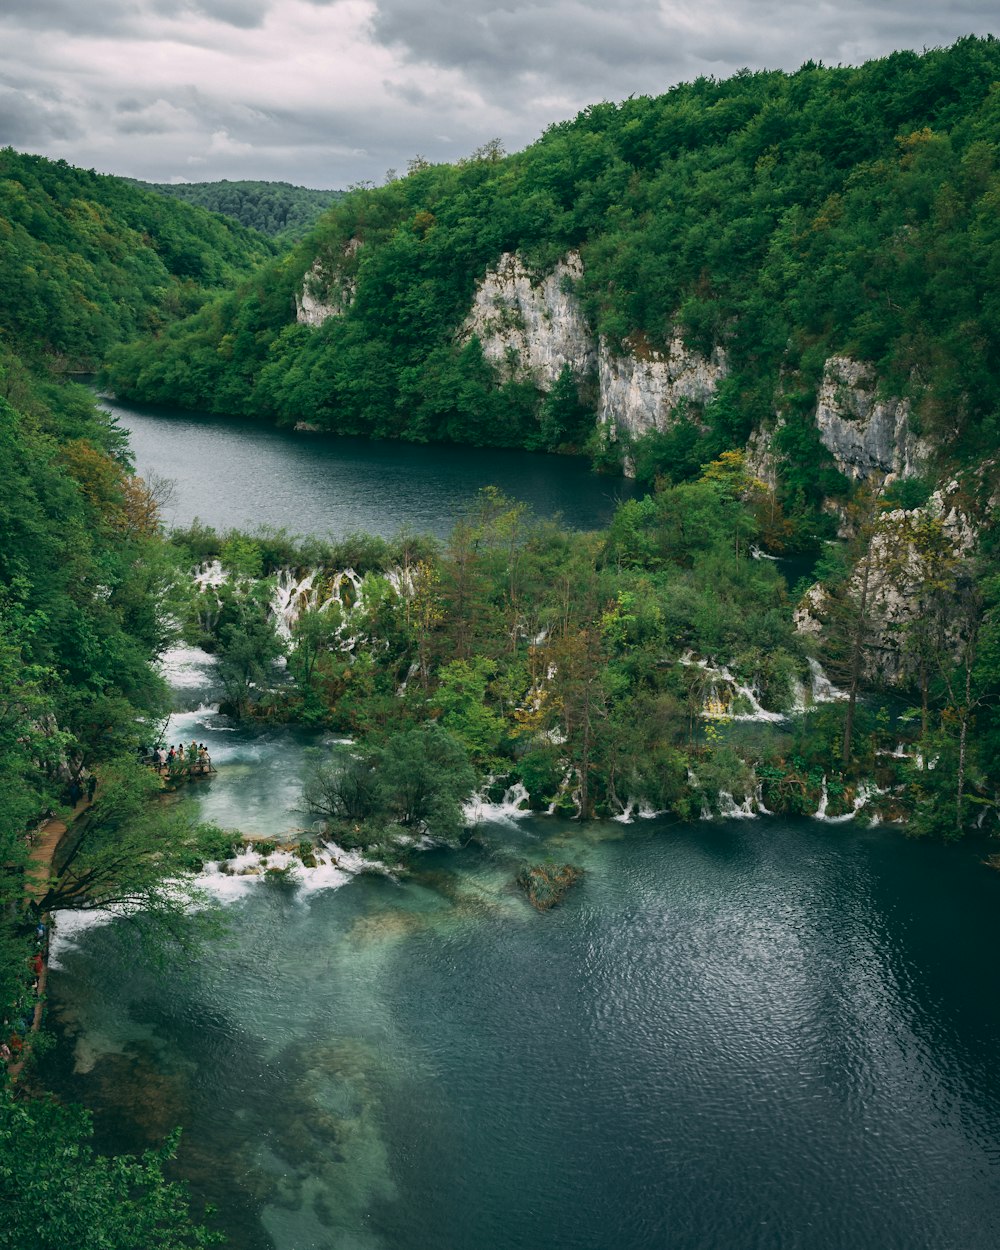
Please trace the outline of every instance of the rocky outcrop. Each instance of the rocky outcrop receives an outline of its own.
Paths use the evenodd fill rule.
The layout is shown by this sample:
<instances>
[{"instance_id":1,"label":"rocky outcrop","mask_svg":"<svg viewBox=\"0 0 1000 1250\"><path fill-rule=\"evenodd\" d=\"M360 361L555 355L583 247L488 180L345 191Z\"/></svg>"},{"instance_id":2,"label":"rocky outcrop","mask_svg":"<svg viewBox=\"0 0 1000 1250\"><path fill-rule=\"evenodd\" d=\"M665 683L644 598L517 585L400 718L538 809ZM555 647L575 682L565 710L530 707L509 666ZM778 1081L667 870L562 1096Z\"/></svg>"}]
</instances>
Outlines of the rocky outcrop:
<instances>
[{"instance_id":1,"label":"rocky outcrop","mask_svg":"<svg viewBox=\"0 0 1000 1250\"><path fill-rule=\"evenodd\" d=\"M673 333L666 354L650 349L613 353L602 338L599 350L600 421L606 426L609 439L613 441L625 435L634 438L653 430L662 431L673 422L685 403L702 406L712 397L720 381L726 376L727 366L724 350L718 347L709 358L686 347L679 334Z\"/></svg>"},{"instance_id":2,"label":"rocky outcrop","mask_svg":"<svg viewBox=\"0 0 1000 1250\"><path fill-rule=\"evenodd\" d=\"M616 351L603 339L597 344L574 289L584 272L579 253L571 252L544 278L531 275L518 255L506 252L478 285L472 308L463 324L460 339L478 337L484 354L504 379L532 379L543 391L551 388L566 365L581 382L597 371L599 388L598 417L612 441L666 428L684 401L700 406L710 399L726 370L725 354L718 348L709 359L687 348L678 334L673 335L665 352L629 342Z\"/></svg>"},{"instance_id":3,"label":"rocky outcrop","mask_svg":"<svg viewBox=\"0 0 1000 1250\"><path fill-rule=\"evenodd\" d=\"M904 399L878 399L874 368L841 355L827 359L817 401L816 422L821 440L833 456L841 472L851 480L863 480L875 474L909 477L920 472L928 458L929 448L910 431L910 403Z\"/></svg>"},{"instance_id":4,"label":"rocky outcrop","mask_svg":"<svg viewBox=\"0 0 1000 1250\"><path fill-rule=\"evenodd\" d=\"M656 350L638 335L616 345L603 338L596 341L575 289L584 272L580 254L572 250L546 276L532 275L518 254L505 252L477 286L472 308L459 331L460 342L477 336L485 356L502 379L531 380L543 391L551 389L566 365L581 383L596 372L598 385L597 417L609 442L629 442L651 431L663 431L679 420L696 420L729 371L725 351L717 346L708 357L688 347L679 333L673 331L664 350ZM855 482L877 474L904 478L921 472L929 458L929 446L912 433L909 400L879 397L873 366L844 356L832 356L826 361L814 416L821 440L842 473ZM300 320L312 324L344 309L345 287L333 287L317 263L311 272L317 287L306 302L309 275L300 302ZM746 447L750 471L772 489L777 488L781 462L772 440L782 421L779 416L773 428L757 430Z\"/></svg>"},{"instance_id":5,"label":"rocky outcrop","mask_svg":"<svg viewBox=\"0 0 1000 1250\"><path fill-rule=\"evenodd\" d=\"M975 526L956 504L958 484L953 481L935 493L924 507L909 510L897 509L881 515L870 540L866 614L867 628L863 658L864 681L886 686L905 684L915 678L920 658L911 644L914 627L926 621L943 640L956 639L954 624L943 611L942 586L946 586L957 562L973 550L977 538ZM822 640L830 604L826 590L818 582L805 593L794 614L796 629ZM860 560L852 577L852 595L860 602L864 563Z\"/></svg>"},{"instance_id":6,"label":"rocky outcrop","mask_svg":"<svg viewBox=\"0 0 1000 1250\"><path fill-rule=\"evenodd\" d=\"M780 416L772 427L760 427L752 432L748 440L745 452L745 468L751 477L763 483L772 492L776 492L779 484L781 457L774 447L775 436L785 422Z\"/></svg>"},{"instance_id":7,"label":"rocky outcrop","mask_svg":"<svg viewBox=\"0 0 1000 1250\"><path fill-rule=\"evenodd\" d=\"M357 281L343 269L343 262L353 256L362 243L358 238L352 238L345 246L340 258L333 264L318 256L304 276L301 290L296 293L296 319L299 324L318 327L331 317L342 315L350 305L354 297Z\"/></svg>"},{"instance_id":8,"label":"rocky outcrop","mask_svg":"<svg viewBox=\"0 0 1000 1250\"><path fill-rule=\"evenodd\" d=\"M533 277L517 254L505 253L478 285L471 310L462 327L460 337L466 342L474 336L479 339L485 358L493 364L503 379L531 379L543 390L551 389L566 364L581 381L595 370L596 344L573 288L584 272L578 252L570 252L550 273L541 278Z\"/></svg>"}]
</instances>

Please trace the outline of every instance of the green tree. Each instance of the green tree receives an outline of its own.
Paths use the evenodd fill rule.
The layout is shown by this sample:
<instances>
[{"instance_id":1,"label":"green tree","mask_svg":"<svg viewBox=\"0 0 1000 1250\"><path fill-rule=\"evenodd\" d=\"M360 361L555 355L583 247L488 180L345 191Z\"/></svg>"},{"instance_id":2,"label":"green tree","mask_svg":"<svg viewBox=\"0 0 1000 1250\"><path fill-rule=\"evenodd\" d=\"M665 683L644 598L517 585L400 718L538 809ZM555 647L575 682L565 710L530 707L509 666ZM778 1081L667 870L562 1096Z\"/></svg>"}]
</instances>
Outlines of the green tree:
<instances>
[{"instance_id":1,"label":"green tree","mask_svg":"<svg viewBox=\"0 0 1000 1250\"><path fill-rule=\"evenodd\" d=\"M191 907L205 908L207 900L194 886L190 874L207 858L206 847L214 844L216 830L193 823L175 808L156 801L163 790L159 775L130 758L107 764L98 770L99 786L95 803L73 822L54 862L48 880L39 883L38 911L116 909L150 934L161 934L185 943L195 940L200 930L192 924Z\"/></svg>"},{"instance_id":2,"label":"green tree","mask_svg":"<svg viewBox=\"0 0 1000 1250\"><path fill-rule=\"evenodd\" d=\"M137 1156L104 1156L94 1151L90 1116L81 1109L63 1106L49 1097L16 1100L9 1089L0 1089L0 1203L4 1212L0 1228L0 1246L12 1250L29 1246L34 1250L149 1250L187 1250L221 1244L225 1238L192 1221L185 1187L164 1177L164 1167L176 1154L177 1134L160 1149Z\"/></svg>"}]
</instances>

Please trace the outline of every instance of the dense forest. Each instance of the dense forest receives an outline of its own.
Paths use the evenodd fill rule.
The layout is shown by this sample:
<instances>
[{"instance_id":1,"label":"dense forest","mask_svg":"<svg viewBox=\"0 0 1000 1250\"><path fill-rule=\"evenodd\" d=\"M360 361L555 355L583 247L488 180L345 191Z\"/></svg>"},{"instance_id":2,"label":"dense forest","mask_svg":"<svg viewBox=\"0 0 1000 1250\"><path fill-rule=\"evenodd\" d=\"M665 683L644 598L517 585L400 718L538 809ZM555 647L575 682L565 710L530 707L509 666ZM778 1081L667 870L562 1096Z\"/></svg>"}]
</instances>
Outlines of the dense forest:
<instances>
[{"instance_id":1,"label":"dense forest","mask_svg":"<svg viewBox=\"0 0 1000 1250\"><path fill-rule=\"evenodd\" d=\"M300 239L326 210L344 194L339 191L310 189L283 182L251 181L223 181L200 183L137 184L144 187L234 219L241 224L287 244Z\"/></svg>"},{"instance_id":2,"label":"dense forest","mask_svg":"<svg viewBox=\"0 0 1000 1250\"><path fill-rule=\"evenodd\" d=\"M102 361L113 344L162 328L168 322L199 307L213 289L229 285L249 273L273 252L269 242L257 233L132 185L128 181L3 148L0 154L0 341L24 355L64 370L90 370Z\"/></svg>"},{"instance_id":3,"label":"dense forest","mask_svg":"<svg viewBox=\"0 0 1000 1250\"><path fill-rule=\"evenodd\" d=\"M172 1142L140 1159L109 1159L94 1153L88 1116L41 1098L16 1098L7 1078L8 1063L16 1067L38 1003L39 958L45 947L36 927L52 908L90 908L113 903L136 912L142 931L168 938L187 901L166 883L202 861L214 831L193 826L158 803L159 780L136 763L135 746L168 709L166 686L152 663L173 637L168 622L177 560L161 535L157 510L163 483L136 478L125 436L83 386L65 380L64 373L98 364L111 345L196 308L217 288L246 273L272 252L264 237L197 209L105 176L6 150L0 153L0 273L0 448L0 856L0 997L4 1027L0 1073L0 1205L4 1211L0 1243L38 1246L176 1247L209 1244L191 1223L182 1191L163 1177ZM49 816L69 820L78 795L90 788L94 801L76 817L51 866L33 862L31 833Z\"/></svg>"},{"instance_id":4,"label":"dense forest","mask_svg":"<svg viewBox=\"0 0 1000 1250\"><path fill-rule=\"evenodd\" d=\"M665 346L676 328L694 350L726 349L730 372L710 403L652 439L639 458L649 481L659 473L680 481L781 413L784 501L802 513L836 491L811 418L825 359L837 352L871 363L883 388L913 400L915 426L948 457L971 458L996 446L998 404L997 216L1000 41L968 38L945 50L900 52L857 68L806 64L797 73L743 72L725 81L703 78L656 97L595 105L513 156L492 145L457 165L422 166L380 188L354 191L334 206L302 244L193 316L115 354L106 376L120 396L293 422L305 420L336 432L533 448L582 444L594 427L593 398L585 382L546 393L528 378L503 376L483 356L479 340L459 334L478 282L503 253L519 253L530 270L542 275L572 248L582 255L582 276L574 285L593 330L615 352L641 355ZM317 264L343 311L317 327L295 322L295 297Z\"/></svg>"}]
</instances>

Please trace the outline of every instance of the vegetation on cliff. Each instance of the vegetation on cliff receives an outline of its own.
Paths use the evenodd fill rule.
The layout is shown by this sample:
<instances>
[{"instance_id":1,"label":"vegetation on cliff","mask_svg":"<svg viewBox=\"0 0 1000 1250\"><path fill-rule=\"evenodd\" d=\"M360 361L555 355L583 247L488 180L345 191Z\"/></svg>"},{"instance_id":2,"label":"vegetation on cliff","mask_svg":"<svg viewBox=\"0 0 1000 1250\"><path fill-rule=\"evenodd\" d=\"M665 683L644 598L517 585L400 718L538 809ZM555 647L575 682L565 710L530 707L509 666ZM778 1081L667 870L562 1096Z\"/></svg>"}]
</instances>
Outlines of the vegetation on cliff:
<instances>
[{"instance_id":1,"label":"vegetation on cliff","mask_svg":"<svg viewBox=\"0 0 1000 1250\"><path fill-rule=\"evenodd\" d=\"M857 68L807 64L795 73L743 72L723 82L702 78L659 96L595 105L518 154L504 157L494 145L458 165L420 166L386 186L347 194L299 247L179 325L116 354L106 375L120 395L292 422L303 418L342 433L488 445L551 446L541 393L529 381L501 381L479 346L457 335L479 280L504 252L518 252L540 274L573 247L581 251L585 273L577 289L592 326L613 351L662 348L676 326L693 349L726 348L731 374L703 413L693 410L647 454L646 473L682 480L781 412L782 504L792 516L813 512L838 483L811 419L824 359L840 352L874 364L885 388L914 399L917 431L935 437L943 457L971 458L995 447L1000 396L996 297L1000 42L970 37L943 51L900 52ZM347 292L347 310L316 328L294 322L294 297L316 258Z\"/></svg>"}]
</instances>

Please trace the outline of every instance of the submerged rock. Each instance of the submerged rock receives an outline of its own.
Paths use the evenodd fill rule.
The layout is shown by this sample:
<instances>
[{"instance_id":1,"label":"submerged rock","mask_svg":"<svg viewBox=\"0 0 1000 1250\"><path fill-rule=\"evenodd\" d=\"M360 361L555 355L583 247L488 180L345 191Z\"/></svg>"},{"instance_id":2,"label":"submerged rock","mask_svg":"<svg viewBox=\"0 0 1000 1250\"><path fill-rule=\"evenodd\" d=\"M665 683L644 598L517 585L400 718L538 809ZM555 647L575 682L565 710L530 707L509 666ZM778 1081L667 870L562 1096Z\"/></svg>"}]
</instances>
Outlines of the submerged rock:
<instances>
[{"instance_id":1,"label":"submerged rock","mask_svg":"<svg viewBox=\"0 0 1000 1250\"><path fill-rule=\"evenodd\" d=\"M533 906L540 911L549 909L559 903L571 887L583 877L583 869L569 863L558 865L551 863L524 865L517 875L516 883L525 893Z\"/></svg>"}]
</instances>

